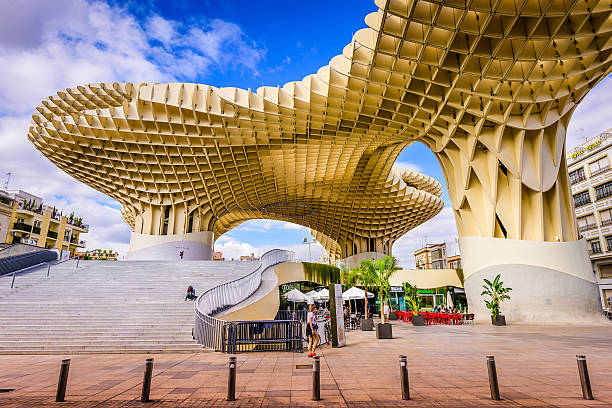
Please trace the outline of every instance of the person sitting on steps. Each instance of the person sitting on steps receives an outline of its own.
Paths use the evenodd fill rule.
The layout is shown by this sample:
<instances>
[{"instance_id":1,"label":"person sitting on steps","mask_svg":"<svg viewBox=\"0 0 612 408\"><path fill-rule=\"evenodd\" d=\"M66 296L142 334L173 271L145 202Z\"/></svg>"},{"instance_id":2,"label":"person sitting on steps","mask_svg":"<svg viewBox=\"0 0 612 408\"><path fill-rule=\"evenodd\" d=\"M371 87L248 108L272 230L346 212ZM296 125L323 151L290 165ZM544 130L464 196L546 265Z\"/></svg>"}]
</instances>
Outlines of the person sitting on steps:
<instances>
[{"instance_id":1,"label":"person sitting on steps","mask_svg":"<svg viewBox=\"0 0 612 408\"><path fill-rule=\"evenodd\" d=\"M187 292L185 300L193 300L197 299L197 296L194 288L190 285L187 290Z\"/></svg>"}]
</instances>

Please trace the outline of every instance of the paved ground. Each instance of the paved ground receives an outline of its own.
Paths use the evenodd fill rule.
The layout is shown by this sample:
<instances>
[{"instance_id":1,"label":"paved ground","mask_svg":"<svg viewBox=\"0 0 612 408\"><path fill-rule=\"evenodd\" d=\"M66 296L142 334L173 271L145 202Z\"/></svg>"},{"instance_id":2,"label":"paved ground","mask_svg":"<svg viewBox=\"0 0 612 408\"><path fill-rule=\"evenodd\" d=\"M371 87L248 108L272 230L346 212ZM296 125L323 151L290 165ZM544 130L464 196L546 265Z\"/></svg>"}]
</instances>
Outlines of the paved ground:
<instances>
[{"instance_id":1,"label":"paved ground","mask_svg":"<svg viewBox=\"0 0 612 408\"><path fill-rule=\"evenodd\" d=\"M612 325L596 327L521 326L493 327L484 325L413 327L401 322L394 322L394 340L376 340L374 332L348 332L348 346L341 349L320 348L322 401L311 402L311 369L295 367L310 363L305 354L277 353L238 354L237 402L225 402L228 354L212 353L154 355L155 363L151 395L155 401L146 406L243 406L335 406L339 407L402 406L434 407L527 406L599 407L612 406ZM132 407L146 405L138 402L146 355L79 355L72 356L66 406ZM10 392L0 392L0 407L63 406L54 402L59 366L62 356L0 356L0 389L15 388ZM582 401L575 354L586 354L595 400ZM485 358L488 353L496 356L502 401L490 401ZM412 401L401 401L398 357L401 353L408 356Z\"/></svg>"}]
</instances>

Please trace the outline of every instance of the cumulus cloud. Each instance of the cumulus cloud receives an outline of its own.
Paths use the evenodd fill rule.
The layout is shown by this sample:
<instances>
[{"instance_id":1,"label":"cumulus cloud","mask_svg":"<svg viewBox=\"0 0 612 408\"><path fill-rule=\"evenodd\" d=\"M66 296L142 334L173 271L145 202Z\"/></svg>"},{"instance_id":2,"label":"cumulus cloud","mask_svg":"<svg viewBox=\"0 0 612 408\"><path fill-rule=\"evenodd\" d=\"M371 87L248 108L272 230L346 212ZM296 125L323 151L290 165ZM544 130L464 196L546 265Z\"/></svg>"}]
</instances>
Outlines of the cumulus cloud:
<instances>
[{"instance_id":1,"label":"cumulus cloud","mask_svg":"<svg viewBox=\"0 0 612 408\"><path fill-rule=\"evenodd\" d=\"M395 242L392 248L392 253L398 260L403 268L414 268L415 264L414 255L414 251L428 244L436 244L445 242L447 246L447 254L450 256L459 253L457 242L457 232L454 215L451 207L445 206L439 214L430 220L410 231Z\"/></svg>"},{"instance_id":2,"label":"cumulus cloud","mask_svg":"<svg viewBox=\"0 0 612 408\"><path fill-rule=\"evenodd\" d=\"M30 116L36 106L46 97L62 89L92 82L159 82L196 80L213 69L221 70L234 69L258 75L258 66L265 57L266 51L246 36L239 26L222 20L197 21L189 25L153 15L144 22L139 21L124 8L112 6L102 1L70 0L55 0L51 2L34 0L0 1L0 91L0 180L3 186L7 172L12 172L9 189L22 189L44 198L45 202L82 216L85 222L90 224L90 233L83 236L88 242L88 249L105 248L118 250L121 257L127 253L130 228L122 221L118 205L115 201L72 178L52 164L37 151L27 139Z\"/></svg>"},{"instance_id":3,"label":"cumulus cloud","mask_svg":"<svg viewBox=\"0 0 612 408\"><path fill-rule=\"evenodd\" d=\"M419 165L415 163L411 162L409 162L399 161L399 160L394 162L394 167L395 167L412 170L420 173L424 173L424 172L423 168Z\"/></svg>"},{"instance_id":4,"label":"cumulus cloud","mask_svg":"<svg viewBox=\"0 0 612 408\"><path fill-rule=\"evenodd\" d=\"M575 111L570 121L567 132L567 145L568 149L572 148L580 144L606 130L612 128L612 111L610 108L610 96L612 93L612 75L608 75L597 86L592 89L578 106Z\"/></svg>"}]
</instances>

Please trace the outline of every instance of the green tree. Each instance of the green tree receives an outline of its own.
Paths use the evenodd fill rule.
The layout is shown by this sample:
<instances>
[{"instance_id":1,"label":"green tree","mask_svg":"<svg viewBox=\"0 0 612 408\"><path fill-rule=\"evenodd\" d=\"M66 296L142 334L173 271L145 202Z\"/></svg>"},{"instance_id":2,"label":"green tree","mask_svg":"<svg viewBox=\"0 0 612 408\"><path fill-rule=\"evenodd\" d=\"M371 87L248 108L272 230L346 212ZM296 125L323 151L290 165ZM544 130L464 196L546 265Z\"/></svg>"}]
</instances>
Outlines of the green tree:
<instances>
[{"instance_id":1,"label":"green tree","mask_svg":"<svg viewBox=\"0 0 612 408\"><path fill-rule=\"evenodd\" d=\"M358 268L352 269L347 266L343 264L340 268L341 272L341 282L347 289L357 285L359 281L358 274ZM349 311L352 312L352 305L349 299Z\"/></svg>"},{"instance_id":2,"label":"green tree","mask_svg":"<svg viewBox=\"0 0 612 408\"><path fill-rule=\"evenodd\" d=\"M492 317L497 317L500 313L500 305L503 300L510 299L510 296L506 293L511 292L512 288L504 288L503 283L500 279L500 274L498 274L491 283L488 279L484 279L485 285L481 285L485 290L482 291L481 296L488 295L491 299L490 301L484 300L486 307L490 310Z\"/></svg>"},{"instance_id":3,"label":"green tree","mask_svg":"<svg viewBox=\"0 0 612 408\"><path fill-rule=\"evenodd\" d=\"M404 299L411 305L411 309L414 315L418 315L421 308L421 298L418 292L418 289L415 284L414 286L407 282L403 282L404 295Z\"/></svg>"},{"instance_id":4,"label":"green tree","mask_svg":"<svg viewBox=\"0 0 612 408\"><path fill-rule=\"evenodd\" d=\"M381 319L382 323L385 323L385 318L383 312L384 301L385 297L390 301L390 288L389 279L393 274L396 271L400 269L396 258L392 256L388 255L373 261L374 268L375 284L378 289L381 308Z\"/></svg>"},{"instance_id":5,"label":"green tree","mask_svg":"<svg viewBox=\"0 0 612 408\"><path fill-rule=\"evenodd\" d=\"M360 266L356 270L358 280L360 284L365 290L364 299L365 304L364 309L365 313L364 318L368 318L368 312L369 310L367 298L368 289L375 287L377 282L377 276L376 267L373 260L367 259L360 262Z\"/></svg>"}]
</instances>

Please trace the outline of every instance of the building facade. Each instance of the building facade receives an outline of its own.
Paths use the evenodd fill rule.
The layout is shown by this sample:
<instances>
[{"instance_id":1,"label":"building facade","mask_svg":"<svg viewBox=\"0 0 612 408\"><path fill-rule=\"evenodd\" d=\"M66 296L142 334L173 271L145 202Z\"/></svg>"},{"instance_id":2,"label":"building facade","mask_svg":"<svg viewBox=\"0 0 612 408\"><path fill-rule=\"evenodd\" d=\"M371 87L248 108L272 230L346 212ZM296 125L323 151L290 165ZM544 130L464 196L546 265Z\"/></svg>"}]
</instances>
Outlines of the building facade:
<instances>
[{"instance_id":1,"label":"building facade","mask_svg":"<svg viewBox=\"0 0 612 408\"><path fill-rule=\"evenodd\" d=\"M460 255L452 255L454 256L449 256L447 259L447 267L450 269L458 269L462 268L461 263L461 259Z\"/></svg>"},{"instance_id":2,"label":"building facade","mask_svg":"<svg viewBox=\"0 0 612 408\"><path fill-rule=\"evenodd\" d=\"M42 248L55 248L61 252L69 250L70 256L74 256L77 251L85 247L87 241L81 240L81 234L88 232L89 226L73 214L66 215L59 209L44 204L43 199L21 190L9 190L1 193L0 206L0 230L3 234L2 238L7 244L21 243L38 246ZM7 222L1 220L6 220L6 213L9 213ZM6 224L6 229L2 226Z\"/></svg>"},{"instance_id":3,"label":"building facade","mask_svg":"<svg viewBox=\"0 0 612 408\"><path fill-rule=\"evenodd\" d=\"M414 252L416 269L447 269L446 243L440 244L429 244L422 248Z\"/></svg>"},{"instance_id":4,"label":"building facade","mask_svg":"<svg viewBox=\"0 0 612 408\"><path fill-rule=\"evenodd\" d=\"M612 309L612 173L611 169L612 151L612 129L609 129L568 152L568 168L579 233L587 240L589 254L593 267L594 274L599 287L602 305L603 309Z\"/></svg>"}]
</instances>

